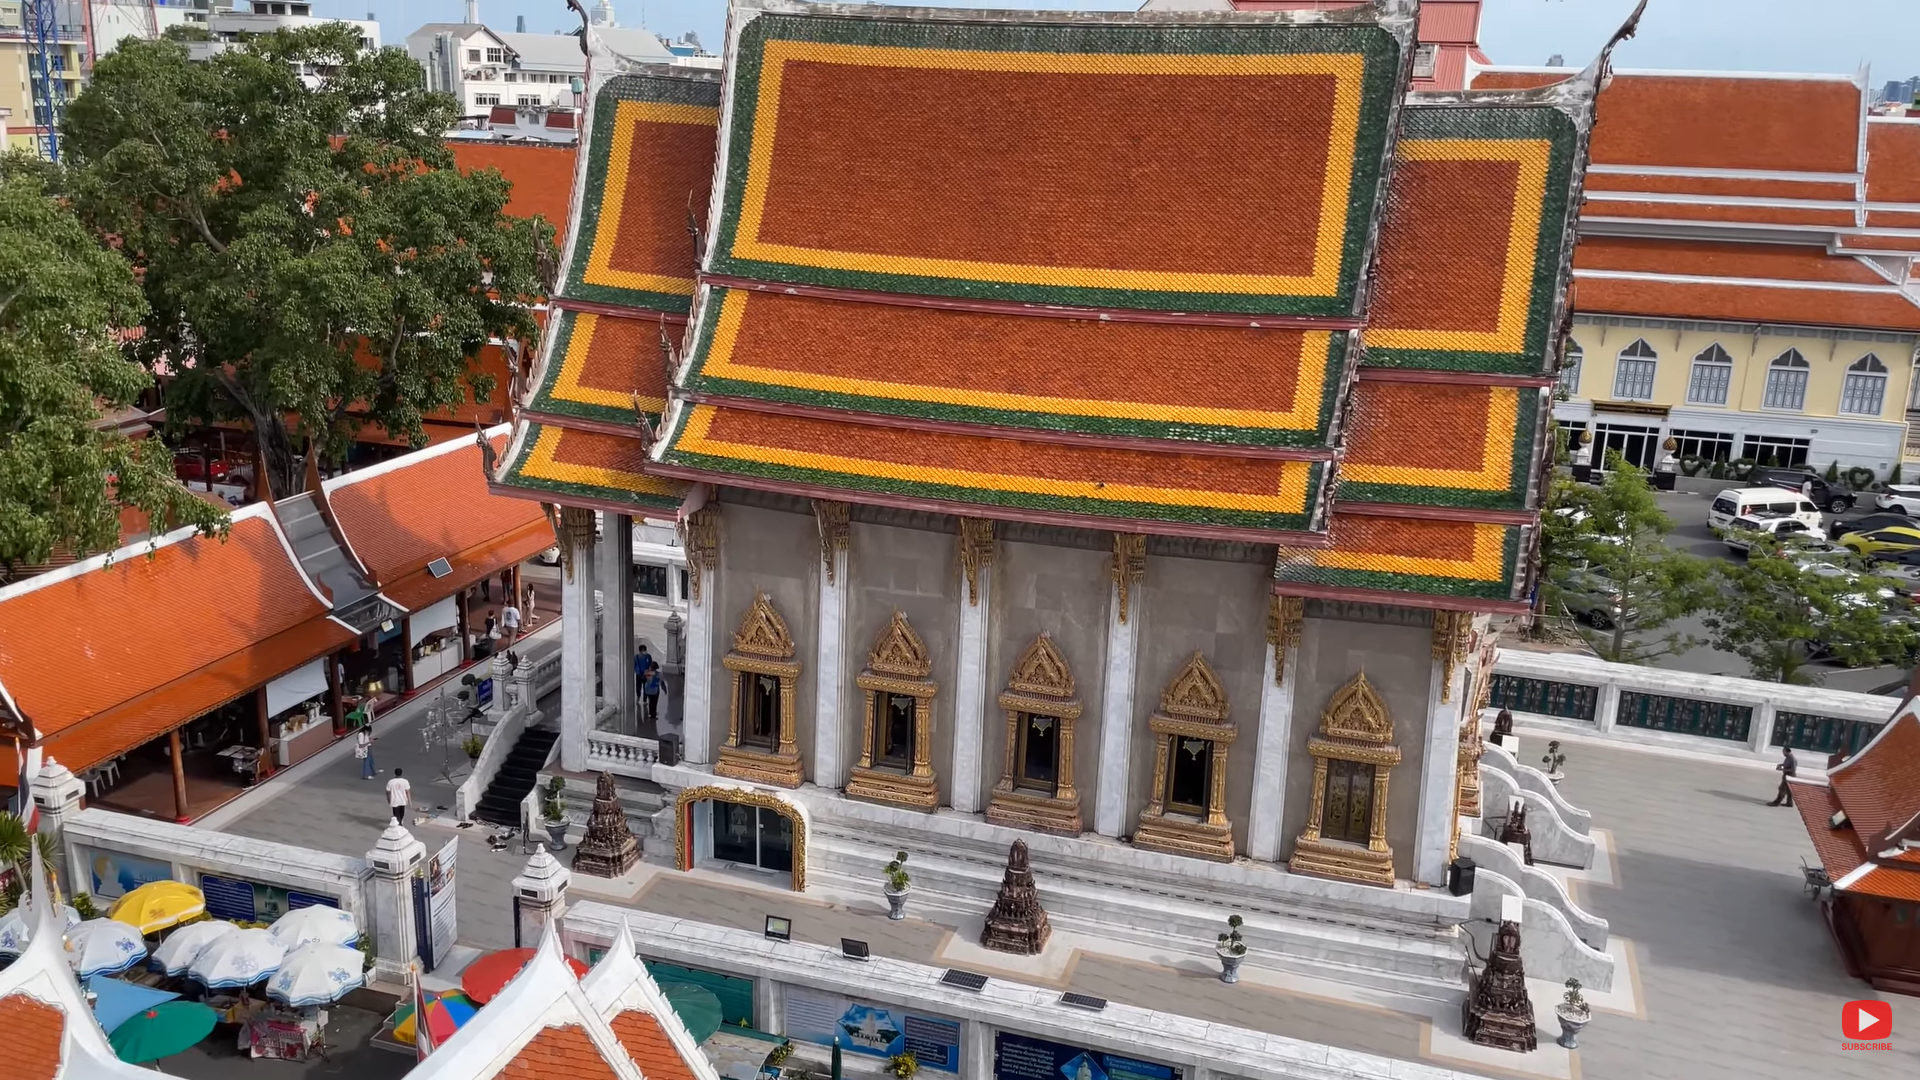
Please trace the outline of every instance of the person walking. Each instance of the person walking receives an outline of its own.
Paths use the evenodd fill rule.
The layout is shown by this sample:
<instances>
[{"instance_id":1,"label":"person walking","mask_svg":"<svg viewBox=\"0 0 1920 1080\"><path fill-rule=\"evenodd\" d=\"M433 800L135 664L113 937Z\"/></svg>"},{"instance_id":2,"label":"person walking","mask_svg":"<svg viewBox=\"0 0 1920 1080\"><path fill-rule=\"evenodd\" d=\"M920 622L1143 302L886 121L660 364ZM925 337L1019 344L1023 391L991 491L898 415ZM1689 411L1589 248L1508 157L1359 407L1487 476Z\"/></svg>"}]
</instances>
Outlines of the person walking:
<instances>
[{"instance_id":1,"label":"person walking","mask_svg":"<svg viewBox=\"0 0 1920 1080\"><path fill-rule=\"evenodd\" d=\"M377 773L371 747L373 741L370 722L361 727L355 737L354 756L361 761L362 780L372 780Z\"/></svg>"},{"instance_id":2,"label":"person walking","mask_svg":"<svg viewBox=\"0 0 1920 1080\"><path fill-rule=\"evenodd\" d=\"M396 767L393 777L388 783L386 789L395 824L403 824L410 799L410 783L404 779L404 770Z\"/></svg>"},{"instance_id":3,"label":"person walking","mask_svg":"<svg viewBox=\"0 0 1920 1080\"><path fill-rule=\"evenodd\" d=\"M1783 759L1775 768L1782 773L1778 791L1773 801L1766 805L1770 806L1793 805L1792 793L1790 789L1789 780L1797 775L1797 762L1791 747L1783 747Z\"/></svg>"},{"instance_id":4,"label":"person walking","mask_svg":"<svg viewBox=\"0 0 1920 1080\"><path fill-rule=\"evenodd\" d=\"M479 591L482 602L491 603L491 577L483 577L479 584Z\"/></svg>"},{"instance_id":5,"label":"person walking","mask_svg":"<svg viewBox=\"0 0 1920 1080\"><path fill-rule=\"evenodd\" d=\"M663 681L658 664L650 663L642 688L646 719L651 722L658 722L658 700L663 688Z\"/></svg>"},{"instance_id":6,"label":"person walking","mask_svg":"<svg viewBox=\"0 0 1920 1080\"><path fill-rule=\"evenodd\" d=\"M633 659L634 684L636 693L643 693L646 676L653 663L652 658L646 645L641 643Z\"/></svg>"},{"instance_id":7,"label":"person walking","mask_svg":"<svg viewBox=\"0 0 1920 1080\"><path fill-rule=\"evenodd\" d=\"M502 610L500 614L500 621L506 640L510 644L517 640L521 624L521 610L509 599L506 606Z\"/></svg>"}]
</instances>

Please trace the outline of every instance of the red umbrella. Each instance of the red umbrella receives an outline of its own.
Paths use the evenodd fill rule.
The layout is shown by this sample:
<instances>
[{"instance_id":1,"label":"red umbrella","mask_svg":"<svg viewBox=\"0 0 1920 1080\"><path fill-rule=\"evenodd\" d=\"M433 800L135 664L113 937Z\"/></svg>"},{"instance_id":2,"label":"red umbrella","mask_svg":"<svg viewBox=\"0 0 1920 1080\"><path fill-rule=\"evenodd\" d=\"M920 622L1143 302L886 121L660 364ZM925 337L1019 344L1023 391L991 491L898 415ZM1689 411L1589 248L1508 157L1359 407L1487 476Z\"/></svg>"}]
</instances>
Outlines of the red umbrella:
<instances>
[{"instance_id":1,"label":"red umbrella","mask_svg":"<svg viewBox=\"0 0 1920 1080\"><path fill-rule=\"evenodd\" d=\"M490 1000L525 967L536 953L531 947L496 951L480 958L467 967L461 977L461 988L472 1001L483 1004ZM577 977L584 976L589 968L579 961L569 958L568 963Z\"/></svg>"}]
</instances>

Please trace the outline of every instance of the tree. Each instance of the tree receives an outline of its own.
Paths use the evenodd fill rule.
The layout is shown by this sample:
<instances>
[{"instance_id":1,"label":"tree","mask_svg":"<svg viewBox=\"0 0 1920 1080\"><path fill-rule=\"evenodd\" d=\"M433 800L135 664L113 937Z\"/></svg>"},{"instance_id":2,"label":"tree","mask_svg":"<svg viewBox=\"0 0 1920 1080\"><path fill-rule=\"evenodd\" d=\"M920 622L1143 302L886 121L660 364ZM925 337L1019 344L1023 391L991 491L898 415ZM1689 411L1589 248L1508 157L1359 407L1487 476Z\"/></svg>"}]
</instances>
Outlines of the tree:
<instances>
[{"instance_id":1,"label":"tree","mask_svg":"<svg viewBox=\"0 0 1920 1080\"><path fill-rule=\"evenodd\" d=\"M363 50L354 27L337 24L265 35L195 64L179 42L128 40L98 62L91 85L68 108L63 147L80 168L75 190L86 215L102 230L122 236L150 304L140 356L154 370L167 372L170 422L244 420L258 437L275 497L299 491L305 451L340 460L364 421L421 446L423 415L492 393L492 379L473 373L471 361L490 339L525 340L534 332L528 304L539 291L537 267L552 251L552 226L504 214L510 184L493 169L460 174L442 137L460 115L454 98L425 90L420 66L399 49Z\"/></svg>"},{"instance_id":2,"label":"tree","mask_svg":"<svg viewBox=\"0 0 1920 1080\"><path fill-rule=\"evenodd\" d=\"M113 548L120 539L120 511L135 507L157 522L196 525L210 532L223 527L225 512L194 496L174 479L169 448L155 440L129 440L101 422L103 408L128 407L152 382L144 369L123 354L117 330L138 325L146 306L125 261L104 248L67 206L46 191L52 167L21 155L0 159L0 582L18 567L46 561L57 549L83 555Z\"/></svg>"},{"instance_id":3,"label":"tree","mask_svg":"<svg viewBox=\"0 0 1920 1080\"><path fill-rule=\"evenodd\" d=\"M1749 663L1753 679L1817 686L1821 679L1808 665L1827 655L1853 666L1911 660L1919 633L1904 603L1883 595L1876 582L1855 573L1821 569L1819 564L1797 561L1779 547L1760 540L1745 561L1718 564L1719 589L1704 618L1714 648L1739 655Z\"/></svg>"},{"instance_id":4,"label":"tree","mask_svg":"<svg viewBox=\"0 0 1920 1080\"><path fill-rule=\"evenodd\" d=\"M1617 606L1634 618L1610 618L1605 626L1580 627L1581 636L1603 660L1643 664L1690 648L1699 642L1678 632L1656 633L1674 621L1698 610L1709 599L1712 576L1706 561L1666 545L1675 523L1659 506L1645 474L1610 452L1604 484L1598 488L1555 477L1543 519L1542 559L1547 571L1542 586L1551 610L1559 610L1572 588L1610 582L1619 595Z\"/></svg>"}]
</instances>

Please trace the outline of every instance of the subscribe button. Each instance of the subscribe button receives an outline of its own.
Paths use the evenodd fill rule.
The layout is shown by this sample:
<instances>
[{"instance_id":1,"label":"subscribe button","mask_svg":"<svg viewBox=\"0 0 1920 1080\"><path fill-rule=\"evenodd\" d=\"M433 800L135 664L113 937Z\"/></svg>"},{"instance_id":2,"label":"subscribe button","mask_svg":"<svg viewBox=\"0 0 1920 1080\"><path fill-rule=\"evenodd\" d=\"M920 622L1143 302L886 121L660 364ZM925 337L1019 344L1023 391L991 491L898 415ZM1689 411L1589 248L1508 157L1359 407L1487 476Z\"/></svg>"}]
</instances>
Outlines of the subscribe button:
<instances>
[{"instance_id":1,"label":"subscribe button","mask_svg":"<svg viewBox=\"0 0 1920 1080\"><path fill-rule=\"evenodd\" d=\"M1849 1040L1871 1041L1888 1039L1892 1034L1892 1006L1890 1002L1874 1000L1858 1000L1849 1002L1843 1007L1842 1020L1843 1037Z\"/></svg>"}]
</instances>

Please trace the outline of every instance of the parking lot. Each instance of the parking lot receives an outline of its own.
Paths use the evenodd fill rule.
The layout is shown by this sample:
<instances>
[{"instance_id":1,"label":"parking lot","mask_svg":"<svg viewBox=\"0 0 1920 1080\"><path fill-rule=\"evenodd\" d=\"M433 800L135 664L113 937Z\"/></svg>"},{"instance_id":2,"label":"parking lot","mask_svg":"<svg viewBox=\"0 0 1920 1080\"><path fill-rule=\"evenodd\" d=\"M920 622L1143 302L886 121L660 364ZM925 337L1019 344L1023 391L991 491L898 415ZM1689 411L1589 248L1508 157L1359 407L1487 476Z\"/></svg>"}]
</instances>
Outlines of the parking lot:
<instances>
[{"instance_id":1,"label":"parking lot","mask_svg":"<svg viewBox=\"0 0 1920 1080\"><path fill-rule=\"evenodd\" d=\"M1730 559L1739 557L1710 532L1707 522L1708 509L1718 488L1701 491L1655 492L1659 505L1677 524L1668 538L1669 546L1711 559ZM1851 669L1835 664L1817 664L1824 686L1832 689L1877 693L1905 687L1908 672L1893 666ZM1657 667L1727 676L1747 676L1751 672L1742 657L1703 646L1659 660ZM1700 617L1692 616L1673 621L1659 633L1675 632L1692 637L1705 637L1707 633ZM1852 518L1875 512L1870 494L1863 494L1855 509L1841 517ZM1727 487L1740 486L1728 481Z\"/></svg>"}]
</instances>

